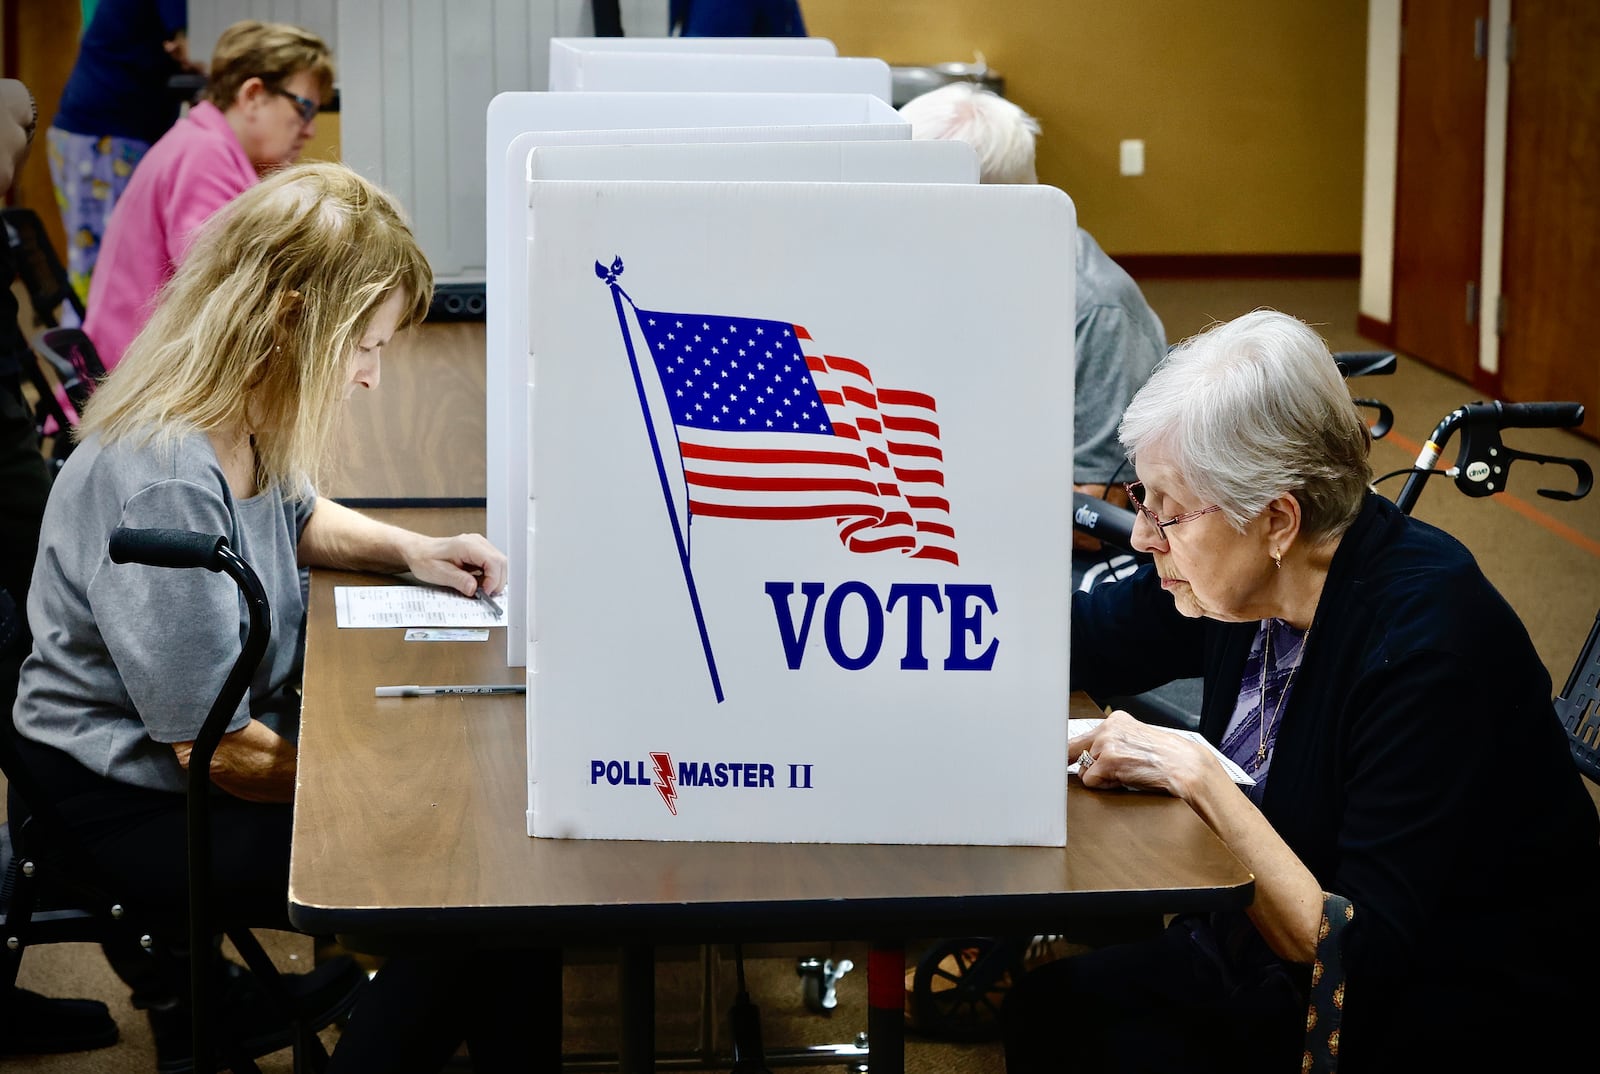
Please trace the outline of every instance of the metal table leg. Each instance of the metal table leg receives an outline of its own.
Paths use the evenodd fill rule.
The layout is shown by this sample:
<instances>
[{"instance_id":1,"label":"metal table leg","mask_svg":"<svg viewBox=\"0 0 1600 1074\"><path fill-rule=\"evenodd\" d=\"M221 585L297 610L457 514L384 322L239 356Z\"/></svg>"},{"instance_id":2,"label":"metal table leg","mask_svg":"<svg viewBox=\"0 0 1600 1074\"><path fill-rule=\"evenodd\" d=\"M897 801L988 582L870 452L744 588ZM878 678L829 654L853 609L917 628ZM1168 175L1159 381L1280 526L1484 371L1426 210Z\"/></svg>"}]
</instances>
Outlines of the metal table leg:
<instances>
[{"instance_id":1,"label":"metal table leg","mask_svg":"<svg viewBox=\"0 0 1600 1074\"><path fill-rule=\"evenodd\" d=\"M619 1068L622 1074L653 1074L655 1067L655 1042L654 949L647 945L631 945L622 950L619 965L619 989L621 1026L619 1048Z\"/></svg>"},{"instance_id":2,"label":"metal table leg","mask_svg":"<svg viewBox=\"0 0 1600 1074\"><path fill-rule=\"evenodd\" d=\"M871 943L868 966L868 1068L872 1074L904 1074L904 990L905 955L903 940L878 940Z\"/></svg>"}]
</instances>

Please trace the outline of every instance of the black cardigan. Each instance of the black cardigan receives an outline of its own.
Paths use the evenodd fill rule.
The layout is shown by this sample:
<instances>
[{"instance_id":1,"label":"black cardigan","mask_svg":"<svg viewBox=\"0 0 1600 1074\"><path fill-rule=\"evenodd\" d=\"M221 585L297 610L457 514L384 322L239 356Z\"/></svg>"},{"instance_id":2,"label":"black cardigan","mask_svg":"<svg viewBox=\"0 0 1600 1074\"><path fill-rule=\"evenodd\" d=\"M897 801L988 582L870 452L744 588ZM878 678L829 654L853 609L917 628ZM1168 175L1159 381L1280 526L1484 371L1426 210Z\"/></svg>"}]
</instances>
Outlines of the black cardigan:
<instances>
[{"instance_id":1,"label":"black cardigan","mask_svg":"<svg viewBox=\"0 0 1600 1074\"><path fill-rule=\"evenodd\" d=\"M1262 812L1326 890L1349 898L1356 907L1344 959L1348 985L1341 1064L1346 1073L1377 1069L1427 1069L1493 1038L1549 1046L1554 1020L1600 998L1600 928L1590 918L1600 903L1600 824L1552 707L1551 680L1523 626L1459 542L1371 493L1333 559L1272 759ZM1093 694L1138 692L1175 678L1205 675L1201 732L1215 744L1230 720L1256 624L1183 618L1149 566L1130 580L1072 597L1071 686Z\"/></svg>"}]
</instances>

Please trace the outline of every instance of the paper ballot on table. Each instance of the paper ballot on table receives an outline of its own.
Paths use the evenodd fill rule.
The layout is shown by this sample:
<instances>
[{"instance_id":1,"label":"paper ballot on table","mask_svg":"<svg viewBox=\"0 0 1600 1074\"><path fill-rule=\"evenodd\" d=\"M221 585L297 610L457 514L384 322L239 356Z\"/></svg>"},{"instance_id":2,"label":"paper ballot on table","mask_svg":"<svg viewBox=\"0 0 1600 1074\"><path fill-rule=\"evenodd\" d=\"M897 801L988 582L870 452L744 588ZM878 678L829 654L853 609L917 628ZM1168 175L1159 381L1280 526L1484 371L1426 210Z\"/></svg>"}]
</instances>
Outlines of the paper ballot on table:
<instances>
[{"instance_id":1,"label":"paper ballot on table","mask_svg":"<svg viewBox=\"0 0 1600 1074\"><path fill-rule=\"evenodd\" d=\"M1216 758L1234 782L1246 786L1253 786L1256 781L1230 758L1196 732L1191 730L1150 725L1156 729L1178 735L1202 743ZM1093 730L1102 721L1097 718L1073 718L1068 720L1068 735L1069 739ZM1074 760L1068 765L1068 773L1079 774L1078 762Z\"/></svg>"},{"instance_id":2,"label":"paper ballot on table","mask_svg":"<svg viewBox=\"0 0 1600 1074\"><path fill-rule=\"evenodd\" d=\"M392 585L388 586L335 586L336 624L341 628L454 627L492 627L504 625L486 604L452 590L422 585Z\"/></svg>"}]
</instances>

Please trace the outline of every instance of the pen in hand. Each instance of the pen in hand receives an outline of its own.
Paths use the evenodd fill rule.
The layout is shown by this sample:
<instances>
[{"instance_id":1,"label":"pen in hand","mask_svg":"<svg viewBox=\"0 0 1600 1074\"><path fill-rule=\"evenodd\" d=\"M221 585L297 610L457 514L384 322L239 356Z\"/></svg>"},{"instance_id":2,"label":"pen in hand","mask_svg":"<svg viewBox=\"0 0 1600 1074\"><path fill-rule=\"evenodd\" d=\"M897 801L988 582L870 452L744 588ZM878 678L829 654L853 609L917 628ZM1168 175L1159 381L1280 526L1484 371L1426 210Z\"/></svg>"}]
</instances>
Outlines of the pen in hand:
<instances>
[{"instance_id":1,"label":"pen in hand","mask_svg":"<svg viewBox=\"0 0 1600 1074\"><path fill-rule=\"evenodd\" d=\"M487 605L494 617L498 619L503 618L503 611L496 601L489 595L487 591L480 583L474 593L474 597Z\"/></svg>"}]
</instances>

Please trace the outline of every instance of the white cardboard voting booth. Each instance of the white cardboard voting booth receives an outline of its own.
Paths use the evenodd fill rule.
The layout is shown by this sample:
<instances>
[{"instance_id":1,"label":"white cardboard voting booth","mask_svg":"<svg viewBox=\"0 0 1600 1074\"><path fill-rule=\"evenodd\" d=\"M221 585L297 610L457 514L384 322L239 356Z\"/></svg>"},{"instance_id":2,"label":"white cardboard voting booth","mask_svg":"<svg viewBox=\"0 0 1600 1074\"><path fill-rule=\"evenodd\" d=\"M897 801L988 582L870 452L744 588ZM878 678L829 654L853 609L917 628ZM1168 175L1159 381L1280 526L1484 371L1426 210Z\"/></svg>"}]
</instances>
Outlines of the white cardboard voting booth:
<instances>
[{"instance_id":1,"label":"white cardboard voting booth","mask_svg":"<svg viewBox=\"0 0 1600 1074\"><path fill-rule=\"evenodd\" d=\"M637 180L643 178L662 181L902 182L976 184L979 180L979 161L970 144L954 140L886 141L792 141L744 143L732 154L726 143L688 143L561 146L535 145L528 157L528 180Z\"/></svg>"},{"instance_id":2,"label":"white cardboard voting booth","mask_svg":"<svg viewBox=\"0 0 1600 1074\"><path fill-rule=\"evenodd\" d=\"M889 103L892 99L892 73L886 61L872 57L856 57L562 50L560 67L555 64L558 54L553 48L549 88L554 91L655 91L838 92L869 93Z\"/></svg>"},{"instance_id":3,"label":"white cardboard voting booth","mask_svg":"<svg viewBox=\"0 0 1600 1074\"><path fill-rule=\"evenodd\" d=\"M515 667L526 662L525 589L519 578L528 565L525 516L527 439L522 391L527 364L525 288L527 263L526 240L516 222L525 218L527 152L543 144L884 140L910 141L910 125L880 99L861 94L558 93L504 93L492 99L488 112L486 307L487 536L511 557L515 579L507 596L507 659Z\"/></svg>"},{"instance_id":4,"label":"white cardboard voting booth","mask_svg":"<svg viewBox=\"0 0 1600 1074\"><path fill-rule=\"evenodd\" d=\"M612 37L559 36L550 39L548 62L548 84L550 89L581 88L581 63L586 54L601 52L688 54L734 54L743 55L831 57L837 56L837 48L831 40L818 37Z\"/></svg>"},{"instance_id":5,"label":"white cardboard voting booth","mask_svg":"<svg viewBox=\"0 0 1600 1074\"><path fill-rule=\"evenodd\" d=\"M620 839L1063 845L1064 840L1071 483L1073 322L1075 212L1065 194L1046 186L536 181L529 184L531 395L532 660L528 669L529 834ZM949 256L979 236L992 272L950 271ZM950 797L951 773L983 793Z\"/></svg>"}]
</instances>

